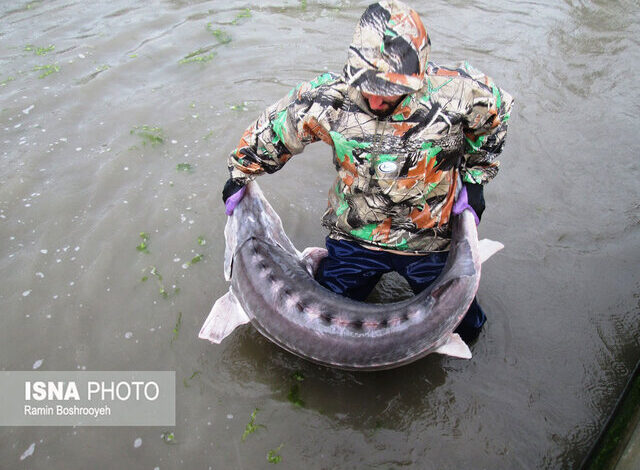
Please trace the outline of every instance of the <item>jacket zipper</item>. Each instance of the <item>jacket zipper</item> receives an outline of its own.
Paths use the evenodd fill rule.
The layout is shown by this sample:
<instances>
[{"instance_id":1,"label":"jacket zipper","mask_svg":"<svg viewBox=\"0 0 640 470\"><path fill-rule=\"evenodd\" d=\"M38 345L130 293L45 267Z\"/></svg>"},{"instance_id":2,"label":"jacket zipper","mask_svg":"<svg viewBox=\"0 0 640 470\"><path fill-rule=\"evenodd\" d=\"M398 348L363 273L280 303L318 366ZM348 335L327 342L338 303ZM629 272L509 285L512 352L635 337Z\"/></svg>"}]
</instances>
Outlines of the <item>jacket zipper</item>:
<instances>
[{"instance_id":1,"label":"jacket zipper","mask_svg":"<svg viewBox=\"0 0 640 470\"><path fill-rule=\"evenodd\" d=\"M382 138L382 134L379 130L380 125L380 120L376 119L375 131L373 141L373 151L371 154L369 173L369 188L371 188L373 177L376 172L376 166L379 159L380 150L379 147L381 146ZM384 132L384 128L386 127L386 121L383 126L382 132Z\"/></svg>"}]
</instances>

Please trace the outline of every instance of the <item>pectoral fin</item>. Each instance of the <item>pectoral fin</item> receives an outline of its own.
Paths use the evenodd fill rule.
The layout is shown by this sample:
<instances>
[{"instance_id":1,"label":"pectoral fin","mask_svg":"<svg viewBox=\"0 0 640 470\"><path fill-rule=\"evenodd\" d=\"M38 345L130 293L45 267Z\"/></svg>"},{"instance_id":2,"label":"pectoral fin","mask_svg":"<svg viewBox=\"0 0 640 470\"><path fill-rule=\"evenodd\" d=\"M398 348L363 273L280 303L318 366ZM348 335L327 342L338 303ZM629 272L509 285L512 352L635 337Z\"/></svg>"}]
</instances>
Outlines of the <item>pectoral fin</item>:
<instances>
[{"instance_id":1,"label":"pectoral fin","mask_svg":"<svg viewBox=\"0 0 640 470\"><path fill-rule=\"evenodd\" d=\"M460 337L457 333L452 333L444 344L438 347L434 352L441 354L464 359L472 359L472 353L467 345Z\"/></svg>"},{"instance_id":2,"label":"pectoral fin","mask_svg":"<svg viewBox=\"0 0 640 470\"><path fill-rule=\"evenodd\" d=\"M478 241L478 250L481 264L483 263L494 254L504 248L504 246L502 243L488 239L483 239Z\"/></svg>"},{"instance_id":3,"label":"pectoral fin","mask_svg":"<svg viewBox=\"0 0 640 470\"><path fill-rule=\"evenodd\" d=\"M199 338L206 339L213 343L218 344L225 338L231 334L237 327L250 321L249 318L230 289L228 293L218 299L215 303L210 313L204 323L199 334Z\"/></svg>"},{"instance_id":4,"label":"pectoral fin","mask_svg":"<svg viewBox=\"0 0 640 470\"><path fill-rule=\"evenodd\" d=\"M314 247L307 247L301 254L301 259L310 275L314 276L320 263L320 261L328 255L328 251L324 248Z\"/></svg>"}]
</instances>

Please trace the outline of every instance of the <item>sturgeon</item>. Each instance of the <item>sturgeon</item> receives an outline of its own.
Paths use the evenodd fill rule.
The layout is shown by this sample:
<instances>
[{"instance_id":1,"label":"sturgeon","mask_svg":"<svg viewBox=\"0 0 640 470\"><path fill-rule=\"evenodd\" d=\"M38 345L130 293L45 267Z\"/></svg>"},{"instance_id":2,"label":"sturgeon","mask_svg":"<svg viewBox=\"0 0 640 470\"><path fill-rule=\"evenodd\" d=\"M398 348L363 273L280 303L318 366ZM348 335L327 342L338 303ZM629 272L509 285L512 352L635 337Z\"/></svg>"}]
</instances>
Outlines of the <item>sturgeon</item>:
<instances>
[{"instance_id":1,"label":"sturgeon","mask_svg":"<svg viewBox=\"0 0 640 470\"><path fill-rule=\"evenodd\" d=\"M285 234L280 218L265 198L257 183L251 181L246 188L246 193L225 226L225 278L231 282L229 292L216 301L199 334L200 338L219 343L238 326L250 322L262 335L287 351L303 358L326 366L349 370L373 370L393 368L412 362L434 352L462 358L471 358L471 351L454 330L463 318L477 291L481 270L481 262L503 247L498 241L482 240L479 244L473 215L468 210L452 218L452 238L448 260L441 274L429 288L408 299L392 303L374 304L351 300L329 291L314 280L313 275L319 262L327 254L324 248L308 248L300 253Z\"/></svg>"}]
</instances>

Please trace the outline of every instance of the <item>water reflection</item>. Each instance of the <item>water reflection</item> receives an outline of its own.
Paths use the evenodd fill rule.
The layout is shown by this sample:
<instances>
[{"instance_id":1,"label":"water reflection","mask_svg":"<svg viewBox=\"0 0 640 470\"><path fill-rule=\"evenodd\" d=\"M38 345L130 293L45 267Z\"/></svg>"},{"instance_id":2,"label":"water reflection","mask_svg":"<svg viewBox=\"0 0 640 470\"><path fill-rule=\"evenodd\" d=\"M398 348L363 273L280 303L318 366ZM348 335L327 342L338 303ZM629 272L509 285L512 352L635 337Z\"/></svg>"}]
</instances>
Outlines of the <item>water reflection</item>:
<instances>
[{"instance_id":1,"label":"water reflection","mask_svg":"<svg viewBox=\"0 0 640 470\"><path fill-rule=\"evenodd\" d=\"M465 468L472 463L484 468L574 468L597 434L639 353L640 223L637 115L640 82L632 75L640 62L640 25L637 1L436 1L415 3L432 35L434 61L444 64L467 59L513 93L517 103L499 177L486 189L487 207L479 235L503 241L507 248L483 269L480 297L490 314L487 330L474 347L472 361L457 361L434 355L397 370L367 374L336 371L309 364L267 342L249 326L239 330L218 347L196 339L197 331L213 301L228 288L221 275L224 218L218 193L226 178L225 157L255 115L298 83L326 70L341 71L355 22L368 1L274 1L258 6L239 1L153 1L137 4L124 0L88 3L56 0L1 6L3 55L0 59L0 143L0 255L3 328L0 333L3 368L29 369L39 359L46 370L107 369L176 369L178 378L178 446L166 446L157 429L0 429L2 465L21 468L94 468L104 461L123 468L135 460L151 468L262 468L272 440L286 438L282 468ZM311 149L278 174L265 177L263 188L275 200L296 245L321 244L319 221L333 175L328 148ZM182 291L166 302L150 284L140 283L141 268L156 264L169 284L177 283ZM253 441L239 444L246 420L256 405L270 428ZM143 148L129 131L144 124L165 129L165 144ZM382 285L377 299L409 294L399 282ZM179 63L185 56L202 48L216 55L208 62ZM151 256L135 252L141 230L152 234ZM186 271L179 266L194 256L202 248L205 261ZM28 45L56 48L42 57L24 49ZM179 312L184 320L178 341L170 342ZM208 23L232 37L223 45L208 27ZM59 70L41 79L35 67L59 66ZM177 164L191 163L194 172L177 174ZM35 454L20 462L20 455L35 442ZM204 233L208 245L199 248L195 240ZM252 15L231 24L249 6ZM134 449L133 442L141 435L144 445Z\"/></svg>"},{"instance_id":2,"label":"water reflection","mask_svg":"<svg viewBox=\"0 0 640 470\"><path fill-rule=\"evenodd\" d=\"M268 387L274 399L294 404L332 418L336 426L365 431L383 428L407 432L416 418L416 412L432 420L444 420L450 408L455 406L455 396L451 395L444 401L434 402L433 391L445 383L447 374L442 364L442 356L434 354L401 368L368 373L344 371L316 365L288 353L267 340L248 325L243 331L234 333L233 338L223 344L225 348L216 364L205 372L217 376L228 377L231 381L252 388L256 383Z\"/></svg>"}]
</instances>

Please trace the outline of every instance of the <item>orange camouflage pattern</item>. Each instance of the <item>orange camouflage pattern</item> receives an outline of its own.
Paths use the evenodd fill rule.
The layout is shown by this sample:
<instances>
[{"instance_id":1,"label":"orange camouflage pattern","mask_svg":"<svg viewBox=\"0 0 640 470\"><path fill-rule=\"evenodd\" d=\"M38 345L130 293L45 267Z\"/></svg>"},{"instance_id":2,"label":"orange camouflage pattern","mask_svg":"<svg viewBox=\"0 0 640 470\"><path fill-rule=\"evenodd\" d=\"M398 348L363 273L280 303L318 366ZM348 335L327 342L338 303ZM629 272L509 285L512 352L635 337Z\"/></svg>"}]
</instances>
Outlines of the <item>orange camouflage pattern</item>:
<instances>
[{"instance_id":1,"label":"orange camouflage pattern","mask_svg":"<svg viewBox=\"0 0 640 470\"><path fill-rule=\"evenodd\" d=\"M231 177L242 182L254 179L258 174L275 172L310 143L321 141L331 146L337 177L329 193L329 204L322 221L332 238L355 240L366 247L420 254L448 250L451 236L450 215L460 180L484 185L498 173L497 155L502 151L513 101L510 95L497 87L490 78L465 63L450 67L441 67L426 61L430 42L418 15L399 1L385 1L369 7L358 25L343 75L326 73L299 85L286 96L268 108L245 132L237 148L230 154L228 162ZM414 86L414 80L420 80L417 89L405 88L404 97L390 113L383 115L374 113L361 93L376 87L389 97L399 84ZM366 80L354 79L354 55L361 58L381 49L387 53L358 64L370 67ZM405 65L399 64L392 51L404 51ZM416 74L407 73L416 63L420 67Z\"/></svg>"}]
</instances>

